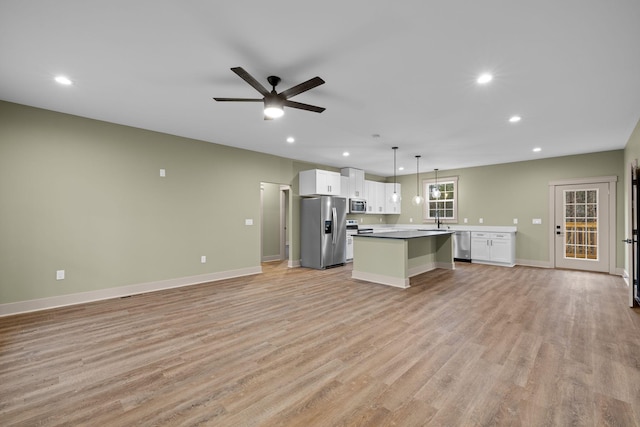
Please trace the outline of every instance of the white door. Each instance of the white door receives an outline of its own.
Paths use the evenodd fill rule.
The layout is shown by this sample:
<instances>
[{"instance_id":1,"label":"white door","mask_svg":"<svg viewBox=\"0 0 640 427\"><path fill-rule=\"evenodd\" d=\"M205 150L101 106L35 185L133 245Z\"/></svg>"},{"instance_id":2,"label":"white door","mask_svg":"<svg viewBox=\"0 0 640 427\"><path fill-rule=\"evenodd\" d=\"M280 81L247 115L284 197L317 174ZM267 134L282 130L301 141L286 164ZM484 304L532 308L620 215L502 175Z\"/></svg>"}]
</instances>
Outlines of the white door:
<instances>
[{"instance_id":1,"label":"white door","mask_svg":"<svg viewBox=\"0 0 640 427\"><path fill-rule=\"evenodd\" d=\"M564 268L604 272L609 272L609 183L590 183L583 184L559 185L555 187L555 267Z\"/></svg>"}]
</instances>

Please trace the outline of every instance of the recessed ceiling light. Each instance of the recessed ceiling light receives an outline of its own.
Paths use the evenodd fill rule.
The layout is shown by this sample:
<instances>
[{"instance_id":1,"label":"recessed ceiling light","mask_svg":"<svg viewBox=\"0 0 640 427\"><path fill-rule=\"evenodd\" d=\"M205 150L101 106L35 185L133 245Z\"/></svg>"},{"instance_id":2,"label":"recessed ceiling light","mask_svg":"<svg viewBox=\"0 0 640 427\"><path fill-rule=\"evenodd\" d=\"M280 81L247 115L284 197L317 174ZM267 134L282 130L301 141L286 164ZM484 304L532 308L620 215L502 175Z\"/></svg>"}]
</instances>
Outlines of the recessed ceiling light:
<instances>
[{"instance_id":1,"label":"recessed ceiling light","mask_svg":"<svg viewBox=\"0 0 640 427\"><path fill-rule=\"evenodd\" d=\"M513 123L517 123L517 122L521 121L521 117L516 115L513 116L509 118L509 122Z\"/></svg>"},{"instance_id":2,"label":"recessed ceiling light","mask_svg":"<svg viewBox=\"0 0 640 427\"><path fill-rule=\"evenodd\" d=\"M55 81L60 84L65 85L70 85L73 83L69 78L65 76L60 75L55 77Z\"/></svg>"},{"instance_id":3,"label":"recessed ceiling light","mask_svg":"<svg viewBox=\"0 0 640 427\"><path fill-rule=\"evenodd\" d=\"M345 151L344 153L343 151L343 156L347 157L348 156L351 154L347 151Z\"/></svg>"},{"instance_id":4,"label":"recessed ceiling light","mask_svg":"<svg viewBox=\"0 0 640 427\"><path fill-rule=\"evenodd\" d=\"M295 142L295 139L293 137L289 137L285 140L289 143L291 143Z\"/></svg>"},{"instance_id":5,"label":"recessed ceiling light","mask_svg":"<svg viewBox=\"0 0 640 427\"><path fill-rule=\"evenodd\" d=\"M493 77L491 74L487 73L482 73L477 79L477 83L480 84L486 84L492 81Z\"/></svg>"},{"instance_id":6,"label":"recessed ceiling light","mask_svg":"<svg viewBox=\"0 0 640 427\"><path fill-rule=\"evenodd\" d=\"M541 148L540 147L536 147L531 151L536 152L541 152Z\"/></svg>"}]
</instances>

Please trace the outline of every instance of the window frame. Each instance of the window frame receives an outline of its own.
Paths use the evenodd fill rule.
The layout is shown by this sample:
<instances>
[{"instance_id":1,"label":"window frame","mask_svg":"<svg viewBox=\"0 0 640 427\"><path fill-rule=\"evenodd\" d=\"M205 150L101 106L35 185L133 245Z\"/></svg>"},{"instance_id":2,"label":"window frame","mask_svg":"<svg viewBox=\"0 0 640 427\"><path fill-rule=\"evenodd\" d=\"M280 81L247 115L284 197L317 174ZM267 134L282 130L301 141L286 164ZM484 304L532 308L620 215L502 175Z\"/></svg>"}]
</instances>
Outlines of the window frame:
<instances>
[{"instance_id":1,"label":"window frame","mask_svg":"<svg viewBox=\"0 0 640 427\"><path fill-rule=\"evenodd\" d=\"M458 176L450 176L448 177L438 177L438 186L451 183L453 184L453 208L452 206L453 213L453 217L440 218L440 223L458 223ZM426 179L422 180L422 188L425 200L422 215L423 222L427 223L431 222L435 222L437 218L434 216L430 216L430 210L429 212L430 203L433 202L429 190L431 186L435 184L436 181L434 177L433 179ZM444 199L438 203L444 203Z\"/></svg>"}]
</instances>

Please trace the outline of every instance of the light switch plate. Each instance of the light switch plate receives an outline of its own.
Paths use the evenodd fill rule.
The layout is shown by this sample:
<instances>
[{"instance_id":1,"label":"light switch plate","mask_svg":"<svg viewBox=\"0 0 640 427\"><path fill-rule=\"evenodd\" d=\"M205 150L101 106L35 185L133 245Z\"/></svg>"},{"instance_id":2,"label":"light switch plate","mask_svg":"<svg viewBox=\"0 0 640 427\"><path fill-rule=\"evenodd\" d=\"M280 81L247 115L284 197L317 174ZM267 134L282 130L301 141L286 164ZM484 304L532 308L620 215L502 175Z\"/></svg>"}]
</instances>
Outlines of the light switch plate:
<instances>
[{"instance_id":1,"label":"light switch plate","mask_svg":"<svg viewBox=\"0 0 640 427\"><path fill-rule=\"evenodd\" d=\"M482 224L483 224L484 221L483 218L479 218L479 223Z\"/></svg>"},{"instance_id":2,"label":"light switch plate","mask_svg":"<svg viewBox=\"0 0 640 427\"><path fill-rule=\"evenodd\" d=\"M160 169L160 173L159 171L160 177L166 177L166 170L164 169Z\"/></svg>"},{"instance_id":3,"label":"light switch plate","mask_svg":"<svg viewBox=\"0 0 640 427\"><path fill-rule=\"evenodd\" d=\"M543 224L542 223L542 219L538 218L533 218L532 220L532 224L539 225Z\"/></svg>"},{"instance_id":4,"label":"light switch plate","mask_svg":"<svg viewBox=\"0 0 640 427\"><path fill-rule=\"evenodd\" d=\"M65 278L65 270L57 270L56 273L56 280L64 280Z\"/></svg>"},{"instance_id":5,"label":"light switch plate","mask_svg":"<svg viewBox=\"0 0 640 427\"><path fill-rule=\"evenodd\" d=\"M253 219L245 219L245 225L249 226L253 225Z\"/></svg>"},{"instance_id":6,"label":"light switch plate","mask_svg":"<svg viewBox=\"0 0 640 427\"><path fill-rule=\"evenodd\" d=\"M514 225L518 224L518 219L516 218L513 219L513 223Z\"/></svg>"},{"instance_id":7,"label":"light switch plate","mask_svg":"<svg viewBox=\"0 0 640 427\"><path fill-rule=\"evenodd\" d=\"M468 218L464 218L463 221L463 223L466 223L464 224L468 223Z\"/></svg>"},{"instance_id":8,"label":"light switch plate","mask_svg":"<svg viewBox=\"0 0 640 427\"><path fill-rule=\"evenodd\" d=\"M206 256L201 256L201 263L204 263L202 264L206 263L207 259L206 260Z\"/></svg>"}]
</instances>

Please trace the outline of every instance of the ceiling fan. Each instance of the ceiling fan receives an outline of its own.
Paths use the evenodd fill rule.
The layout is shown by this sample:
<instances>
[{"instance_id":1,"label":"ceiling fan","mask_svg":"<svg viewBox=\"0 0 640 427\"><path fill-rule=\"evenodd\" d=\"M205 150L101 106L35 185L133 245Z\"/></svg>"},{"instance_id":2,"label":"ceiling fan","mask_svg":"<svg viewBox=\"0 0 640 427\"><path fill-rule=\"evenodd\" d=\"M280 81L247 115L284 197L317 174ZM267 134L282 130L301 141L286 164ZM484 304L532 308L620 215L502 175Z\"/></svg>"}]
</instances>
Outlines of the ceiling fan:
<instances>
[{"instance_id":1,"label":"ceiling fan","mask_svg":"<svg viewBox=\"0 0 640 427\"><path fill-rule=\"evenodd\" d=\"M264 119L269 120L280 117L284 114L283 106L320 113L326 109L325 108L293 101L288 99L325 83L325 81L319 77L315 77L281 92L277 93L275 89L281 79L276 76L269 76L267 79L272 88L271 93L252 76L241 67L235 67L230 69L244 80L261 94L264 98L224 98L216 97L212 99L221 102L264 102Z\"/></svg>"}]
</instances>

